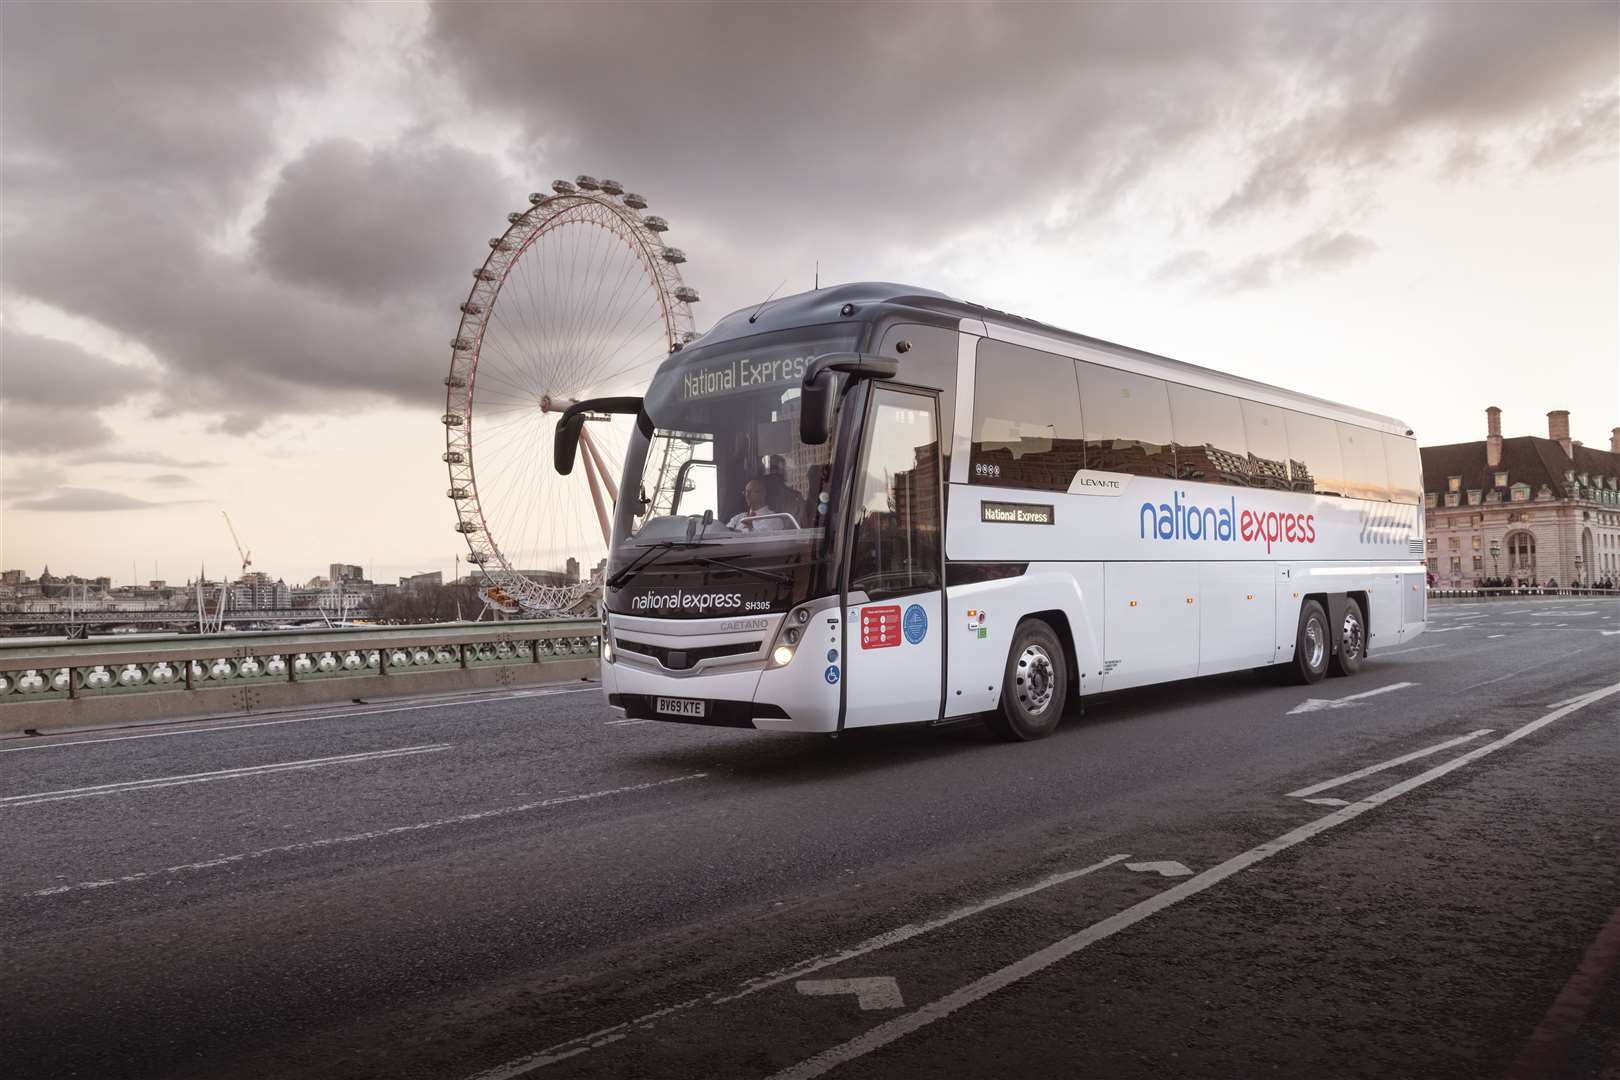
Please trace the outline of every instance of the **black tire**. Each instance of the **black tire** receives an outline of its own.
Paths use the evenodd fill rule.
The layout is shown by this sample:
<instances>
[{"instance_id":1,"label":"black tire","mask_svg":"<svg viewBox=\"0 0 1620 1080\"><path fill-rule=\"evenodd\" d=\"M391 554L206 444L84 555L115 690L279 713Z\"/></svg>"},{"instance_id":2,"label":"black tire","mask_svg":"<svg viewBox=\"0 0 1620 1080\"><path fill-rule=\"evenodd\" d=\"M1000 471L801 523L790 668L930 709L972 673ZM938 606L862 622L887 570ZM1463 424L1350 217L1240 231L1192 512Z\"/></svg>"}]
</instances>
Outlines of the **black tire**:
<instances>
[{"instance_id":1,"label":"black tire","mask_svg":"<svg viewBox=\"0 0 1620 1080\"><path fill-rule=\"evenodd\" d=\"M1296 648L1293 662L1284 666L1294 683L1308 685L1320 682L1328 670L1331 647L1331 640L1328 618L1320 603L1314 600L1306 600L1302 606L1296 637Z\"/></svg>"},{"instance_id":2,"label":"black tire","mask_svg":"<svg viewBox=\"0 0 1620 1080\"><path fill-rule=\"evenodd\" d=\"M1005 741L1030 741L1048 736L1056 730L1064 711L1068 686L1068 672L1062 643L1049 625L1038 619L1027 619L1021 623L1014 635L1004 673L1003 688L998 708L985 718L992 732Z\"/></svg>"},{"instance_id":3,"label":"black tire","mask_svg":"<svg viewBox=\"0 0 1620 1080\"><path fill-rule=\"evenodd\" d=\"M1348 596L1341 628L1340 645L1334 652L1329 663L1330 672L1336 676L1352 676L1360 670L1365 654L1367 635L1365 617L1358 599Z\"/></svg>"}]
</instances>

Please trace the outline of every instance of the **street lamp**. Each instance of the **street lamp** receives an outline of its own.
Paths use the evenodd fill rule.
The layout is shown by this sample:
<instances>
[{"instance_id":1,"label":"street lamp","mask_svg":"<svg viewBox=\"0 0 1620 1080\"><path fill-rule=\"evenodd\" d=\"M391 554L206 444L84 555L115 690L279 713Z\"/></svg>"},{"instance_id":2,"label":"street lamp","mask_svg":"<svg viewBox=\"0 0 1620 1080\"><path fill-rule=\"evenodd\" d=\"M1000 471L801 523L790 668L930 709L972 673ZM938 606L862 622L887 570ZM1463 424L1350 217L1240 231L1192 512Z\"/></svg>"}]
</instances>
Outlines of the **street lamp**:
<instances>
[{"instance_id":1,"label":"street lamp","mask_svg":"<svg viewBox=\"0 0 1620 1080\"><path fill-rule=\"evenodd\" d=\"M1573 584L1578 585L1581 580L1581 574L1583 563L1583 557L1577 554L1574 558L1573 562L1575 571L1575 580Z\"/></svg>"},{"instance_id":2,"label":"street lamp","mask_svg":"<svg viewBox=\"0 0 1620 1080\"><path fill-rule=\"evenodd\" d=\"M1500 553L1500 543L1499 539L1491 539L1489 549L1493 562L1493 577L1500 578L1498 561Z\"/></svg>"}]
</instances>

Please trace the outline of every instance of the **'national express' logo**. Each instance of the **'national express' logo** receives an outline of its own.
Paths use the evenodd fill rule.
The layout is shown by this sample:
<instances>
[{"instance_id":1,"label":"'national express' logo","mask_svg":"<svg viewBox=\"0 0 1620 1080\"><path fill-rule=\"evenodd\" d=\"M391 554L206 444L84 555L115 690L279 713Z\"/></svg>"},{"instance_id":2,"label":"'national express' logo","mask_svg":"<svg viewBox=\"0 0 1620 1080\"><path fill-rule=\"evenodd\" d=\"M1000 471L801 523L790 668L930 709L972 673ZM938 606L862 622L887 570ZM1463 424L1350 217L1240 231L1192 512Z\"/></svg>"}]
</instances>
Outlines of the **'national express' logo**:
<instances>
[{"instance_id":1,"label":"'national express' logo","mask_svg":"<svg viewBox=\"0 0 1620 1080\"><path fill-rule=\"evenodd\" d=\"M1142 539L1208 541L1264 543L1268 554L1276 543L1315 543L1314 514L1279 513L1272 511L1238 510L1234 496L1227 506L1198 506L1186 501L1184 492L1175 492L1171 503L1143 502L1139 512L1140 534Z\"/></svg>"}]
</instances>

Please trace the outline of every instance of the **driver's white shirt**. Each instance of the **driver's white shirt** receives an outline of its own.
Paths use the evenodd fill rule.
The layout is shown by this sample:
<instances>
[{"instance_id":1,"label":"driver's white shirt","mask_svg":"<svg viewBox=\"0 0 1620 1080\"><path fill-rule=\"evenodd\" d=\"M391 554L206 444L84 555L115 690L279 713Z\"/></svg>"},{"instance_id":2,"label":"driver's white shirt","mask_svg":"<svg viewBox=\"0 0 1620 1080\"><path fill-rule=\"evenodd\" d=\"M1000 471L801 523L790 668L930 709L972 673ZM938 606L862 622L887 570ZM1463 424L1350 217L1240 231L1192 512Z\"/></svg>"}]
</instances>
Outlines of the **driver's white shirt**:
<instances>
[{"instance_id":1,"label":"driver's white shirt","mask_svg":"<svg viewBox=\"0 0 1620 1080\"><path fill-rule=\"evenodd\" d=\"M780 513L766 506L756 510L745 511L736 515L727 522L728 528L735 530L752 531L779 531L787 528L786 518L778 516L769 516Z\"/></svg>"}]
</instances>

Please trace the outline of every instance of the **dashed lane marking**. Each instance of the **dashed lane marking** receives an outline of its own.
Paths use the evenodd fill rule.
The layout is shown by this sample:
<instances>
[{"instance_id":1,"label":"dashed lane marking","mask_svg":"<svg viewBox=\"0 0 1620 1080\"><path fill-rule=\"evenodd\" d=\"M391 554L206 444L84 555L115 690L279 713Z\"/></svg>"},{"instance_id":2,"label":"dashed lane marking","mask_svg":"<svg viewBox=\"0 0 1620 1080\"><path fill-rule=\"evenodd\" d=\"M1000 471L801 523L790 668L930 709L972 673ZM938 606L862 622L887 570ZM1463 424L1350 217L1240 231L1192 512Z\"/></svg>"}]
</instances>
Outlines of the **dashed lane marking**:
<instances>
[{"instance_id":1,"label":"dashed lane marking","mask_svg":"<svg viewBox=\"0 0 1620 1080\"><path fill-rule=\"evenodd\" d=\"M261 727L274 726L330 719L340 719L421 710L442 708L485 702L506 701L524 698L556 696L601 690L598 686L565 689L522 691L509 694L460 698L384 708L325 713L210 727L186 727L173 730L63 742L32 742L27 745L0 747L0 753L47 750L77 746L187 735L198 735Z\"/></svg>"},{"instance_id":2,"label":"dashed lane marking","mask_svg":"<svg viewBox=\"0 0 1620 1080\"><path fill-rule=\"evenodd\" d=\"M863 1034L772 1075L768 1080L809 1080L899 1040L974 1003L1046 969L1107 938L1208 889L1247 868L1355 818L1485 756L1510 745L1573 712L1620 691L1619 683L1600 689L1484 745L1264 843L1077 932L919 1008L878 1025Z\"/></svg>"},{"instance_id":3,"label":"dashed lane marking","mask_svg":"<svg viewBox=\"0 0 1620 1080\"><path fill-rule=\"evenodd\" d=\"M1308 798L1303 801L1313 804L1325 806L1339 807L1348 805L1348 801L1343 799L1329 797Z\"/></svg>"},{"instance_id":4,"label":"dashed lane marking","mask_svg":"<svg viewBox=\"0 0 1620 1080\"><path fill-rule=\"evenodd\" d=\"M800 995L817 996L855 995L860 1009L864 1011L886 1010L904 1008L904 1002L895 977L882 976L858 978L817 980L801 980L796 983L796 989Z\"/></svg>"},{"instance_id":5,"label":"dashed lane marking","mask_svg":"<svg viewBox=\"0 0 1620 1080\"><path fill-rule=\"evenodd\" d=\"M1491 634L1493 635L1488 635L1487 639L1494 639L1501 638L1507 636L1504 634Z\"/></svg>"},{"instance_id":6,"label":"dashed lane marking","mask_svg":"<svg viewBox=\"0 0 1620 1080\"><path fill-rule=\"evenodd\" d=\"M1468 734L1382 762L1288 793L1287 797L1306 798L1342 785L1422 758L1471 741L1490 733L1492 729L1480 729ZM1572 699L1557 705L1568 704L1576 699ZM1344 801L1339 801L1339 805L1345 805Z\"/></svg>"},{"instance_id":7,"label":"dashed lane marking","mask_svg":"<svg viewBox=\"0 0 1620 1080\"><path fill-rule=\"evenodd\" d=\"M449 743L436 743L379 751L375 751L163 777L150 778L82 787L0 797L0 810L68 800L275 774L341 765L362 763L442 751L451 748Z\"/></svg>"},{"instance_id":8,"label":"dashed lane marking","mask_svg":"<svg viewBox=\"0 0 1620 1080\"><path fill-rule=\"evenodd\" d=\"M1369 659L1383 659L1387 657L1395 656L1423 650L1443 647L1443 644L1433 644L1401 649L1388 652L1381 651L1369 654Z\"/></svg>"},{"instance_id":9,"label":"dashed lane marking","mask_svg":"<svg viewBox=\"0 0 1620 1080\"><path fill-rule=\"evenodd\" d=\"M430 830L658 788L704 778L707 773L694 773L671 778L585 793L559 796L528 803L500 807L428 821L220 856L211 859L98 880L85 881L38 890L27 895L39 897L132 883L158 877L208 870L249 861Z\"/></svg>"},{"instance_id":10,"label":"dashed lane marking","mask_svg":"<svg viewBox=\"0 0 1620 1080\"><path fill-rule=\"evenodd\" d=\"M1129 858L1129 854L1117 854L1088 866L1051 875L1032 884L951 911L930 921L905 924L842 950L809 959L747 981L731 992L715 992L669 1005L627 1021L550 1046L475 1074L467 1080L507 1080L619 1041L636 1029L646 1030L670 1016L698 1007L731 1002L857 957L915 938L985 911L1096 872Z\"/></svg>"}]
</instances>

